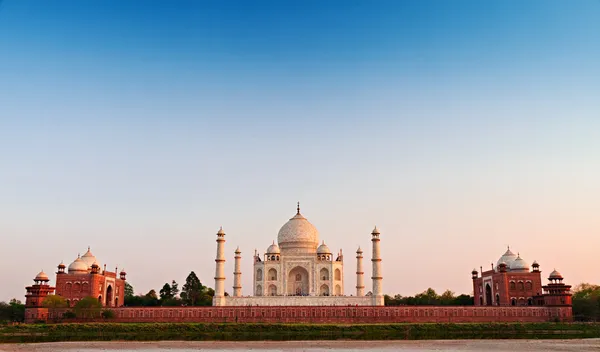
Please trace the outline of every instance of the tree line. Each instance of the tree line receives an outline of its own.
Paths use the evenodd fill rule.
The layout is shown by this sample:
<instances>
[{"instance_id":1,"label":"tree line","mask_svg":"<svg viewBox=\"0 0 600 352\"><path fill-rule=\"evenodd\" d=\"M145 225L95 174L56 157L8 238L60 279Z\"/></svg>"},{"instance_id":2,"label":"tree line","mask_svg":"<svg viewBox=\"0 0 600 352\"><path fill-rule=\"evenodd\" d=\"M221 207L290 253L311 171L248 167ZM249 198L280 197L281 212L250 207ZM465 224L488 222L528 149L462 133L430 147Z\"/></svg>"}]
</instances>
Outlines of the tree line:
<instances>
[{"instance_id":1,"label":"tree line","mask_svg":"<svg viewBox=\"0 0 600 352\"><path fill-rule=\"evenodd\" d=\"M439 296L433 288L428 288L427 290L414 296L403 296L398 294L394 296L384 295L384 301L386 306L413 305L442 305L463 306L474 305L474 296L463 294L455 296L454 292L447 290Z\"/></svg>"},{"instance_id":2,"label":"tree line","mask_svg":"<svg viewBox=\"0 0 600 352\"><path fill-rule=\"evenodd\" d=\"M124 306L208 306L212 305L212 301L215 291L211 288L203 285L193 270L187 277L180 291L179 285L175 280L165 283L157 295L156 289L151 289L148 293L135 295L133 288L129 283L126 282Z\"/></svg>"}]
</instances>

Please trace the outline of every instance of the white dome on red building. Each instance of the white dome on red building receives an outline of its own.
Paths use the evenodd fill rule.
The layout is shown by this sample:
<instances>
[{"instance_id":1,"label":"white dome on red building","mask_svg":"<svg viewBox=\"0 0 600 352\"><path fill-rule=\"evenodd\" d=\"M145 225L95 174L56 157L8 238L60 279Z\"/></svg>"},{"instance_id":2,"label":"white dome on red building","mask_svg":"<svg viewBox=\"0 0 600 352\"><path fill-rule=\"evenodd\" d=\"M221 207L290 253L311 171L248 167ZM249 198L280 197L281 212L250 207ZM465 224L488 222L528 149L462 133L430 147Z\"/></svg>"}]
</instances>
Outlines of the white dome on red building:
<instances>
[{"instance_id":1,"label":"white dome on red building","mask_svg":"<svg viewBox=\"0 0 600 352\"><path fill-rule=\"evenodd\" d=\"M511 263L518 257L511 251L509 247L506 252L499 258L497 262L496 267L497 268L499 267L501 263L505 263L508 269L509 267L510 269Z\"/></svg>"},{"instance_id":2,"label":"white dome on red building","mask_svg":"<svg viewBox=\"0 0 600 352\"><path fill-rule=\"evenodd\" d=\"M78 257L75 261L70 264L68 268L68 272L69 274L74 273L87 273L89 268L87 264L78 256Z\"/></svg>"}]
</instances>

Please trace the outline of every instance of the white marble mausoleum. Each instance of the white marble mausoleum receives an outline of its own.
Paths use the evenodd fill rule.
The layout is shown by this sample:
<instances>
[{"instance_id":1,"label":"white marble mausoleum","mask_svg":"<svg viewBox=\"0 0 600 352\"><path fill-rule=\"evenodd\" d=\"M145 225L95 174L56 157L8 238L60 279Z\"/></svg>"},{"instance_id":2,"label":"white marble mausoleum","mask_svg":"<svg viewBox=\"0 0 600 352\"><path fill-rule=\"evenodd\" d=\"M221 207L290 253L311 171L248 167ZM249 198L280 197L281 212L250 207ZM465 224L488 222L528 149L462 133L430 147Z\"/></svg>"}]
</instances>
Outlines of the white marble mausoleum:
<instances>
[{"instance_id":1,"label":"white marble mausoleum","mask_svg":"<svg viewBox=\"0 0 600 352\"><path fill-rule=\"evenodd\" d=\"M365 294L363 263L363 253L359 246L356 252L356 291L349 295L344 293L344 258L341 248L335 255L324 242L320 242L318 230L301 213L298 204L297 213L282 226L277 237L277 243L273 242L261 256L255 249L252 272L253 278L253 296L242 296L241 275L241 250L237 247L235 255L233 295L225 296L224 286L225 280L224 266L225 262L225 233L221 227L217 235L217 247L214 306L316 306L349 305L374 306L383 305L382 280L379 231L376 226L371 234L372 248L372 291Z\"/></svg>"}]
</instances>

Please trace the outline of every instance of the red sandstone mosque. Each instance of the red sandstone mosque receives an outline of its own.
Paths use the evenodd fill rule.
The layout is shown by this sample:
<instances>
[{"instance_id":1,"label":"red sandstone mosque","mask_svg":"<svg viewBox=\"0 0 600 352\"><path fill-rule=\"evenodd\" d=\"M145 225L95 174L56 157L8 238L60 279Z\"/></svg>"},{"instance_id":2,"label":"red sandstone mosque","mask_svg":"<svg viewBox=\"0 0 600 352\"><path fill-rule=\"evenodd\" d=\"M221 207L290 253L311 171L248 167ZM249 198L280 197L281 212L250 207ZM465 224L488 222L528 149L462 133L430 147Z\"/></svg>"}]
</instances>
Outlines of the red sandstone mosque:
<instances>
[{"instance_id":1,"label":"red sandstone mosque","mask_svg":"<svg viewBox=\"0 0 600 352\"><path fill-rule=\"evenodd\" d=\"M58 269L56 273L56 287L51 287L48 283L50 280L46 273L41 272L34 278L34 285L26 287L26 307L35 307L40 308L43 303L43 299L50 294L55 294L66 299L68 306L72 307L81 299L89 296L96 298L106 307L118 307L123 306L126 273L123 269L117 277L118 268L113 272L108 271L105 264L103 270L88 246L87 252L82 256L78 256L67 268L62 262L58 265Z\"/></svg>"},{"instance_id":2,"label":"red sandstone mosque","mask_svg":"<svg viewBox=\"0 0 600 352\"><path fill-rule=\"evenodd\" d=\"M115 320L125 322L271 322L294 323L300 322L331 323L437 322L510 322L571 321L572 317L570 286L563 283L563 276L556 270L549 274L547 286L542 284L540 265L534 261L531 266L519 255L508 249L490 270L472 270L474 306L383 306L382 261L380 254L380 232L376 227L371 233L373 270L372 277L372 292L364 293L362 250L358 248L356 259L356 295L343 295L343 256L340 249L334 262L331 252L323 242L320 246L317 229L301 214L298 206L297 213L279 230L277 246L274 242L266 251L262 261L255 250L253 274L253 296L241 296L241 253L239 248L235 250L234 283L234 295L227 298L224 293L225 233L221 228L217 234L217 250L215 278L215 294L212 307L123 307L126 271L108 271L105 264L103 269L89 249L82 257L78 256L67 268L61 263L56 274L56 288L49 285L49 277L42 271L34 278L34 285L27 287L25 320L29 322L61 319L83 297L95 297L107 309L113 310ZM43 306L44 299L53 293L67 299L69 308L47 308Z\"/></svg>"},{"instance_id":3,"label":"red sandstone mosque","mask_svg":"<svg viewBox=\"0 0 600 352\"><path fill-rule=\"evenodd\" d=\"M481 274L474 268L472 272L474 299L475 305L482 306L571 306L571 300L570 285L564 284L562 275L556 270L552 271L548 278L549 282L546 286L542 284L540 265L535 260L530 266L519 254L515 255L509 248L498 260L495 268L493 264L490 270L484 271L480 268Z\"/></svg>"}]
</instances>

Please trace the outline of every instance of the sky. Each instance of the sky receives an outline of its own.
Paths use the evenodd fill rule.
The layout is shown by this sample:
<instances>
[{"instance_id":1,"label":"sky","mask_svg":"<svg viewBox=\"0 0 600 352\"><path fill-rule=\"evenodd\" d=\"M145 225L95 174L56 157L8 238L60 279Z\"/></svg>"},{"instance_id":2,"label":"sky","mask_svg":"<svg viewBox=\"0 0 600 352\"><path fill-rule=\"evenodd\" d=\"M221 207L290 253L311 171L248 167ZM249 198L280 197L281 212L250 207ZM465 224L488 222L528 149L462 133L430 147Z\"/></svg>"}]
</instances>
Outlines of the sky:
<instances>
[{"instance_id":1,"label":"sky","mask_svg":"<svg viewBox=\"0 0 600 352\"><path fill-rule=\"evenodd\" d=\"M355 251L359 245L365 250L367 287L370 291L370 232L376 224L381 231L383 288L386 294L412 295L427 289L472 293L471 269L494 264L508 247L529 262L539 261L543 276L558 268L568 284L600 283L597 267L600 227L600 1L353 1L65 1L1 0L0 6L0 300L24 299L25 287L41 269L53 275L61 260L67 265L90 246L101 263L125 269L136 293L145 293L175 279L181 284L192 270L205 285L213 286L217 231L222 225L226 233L226 290L231 293L234 249L242 250L243 294L251 294L252 253L265 251L301 201L302 211L332 250L345 252L345 293L355 293Z\"/></svg>"}]
</instances>

